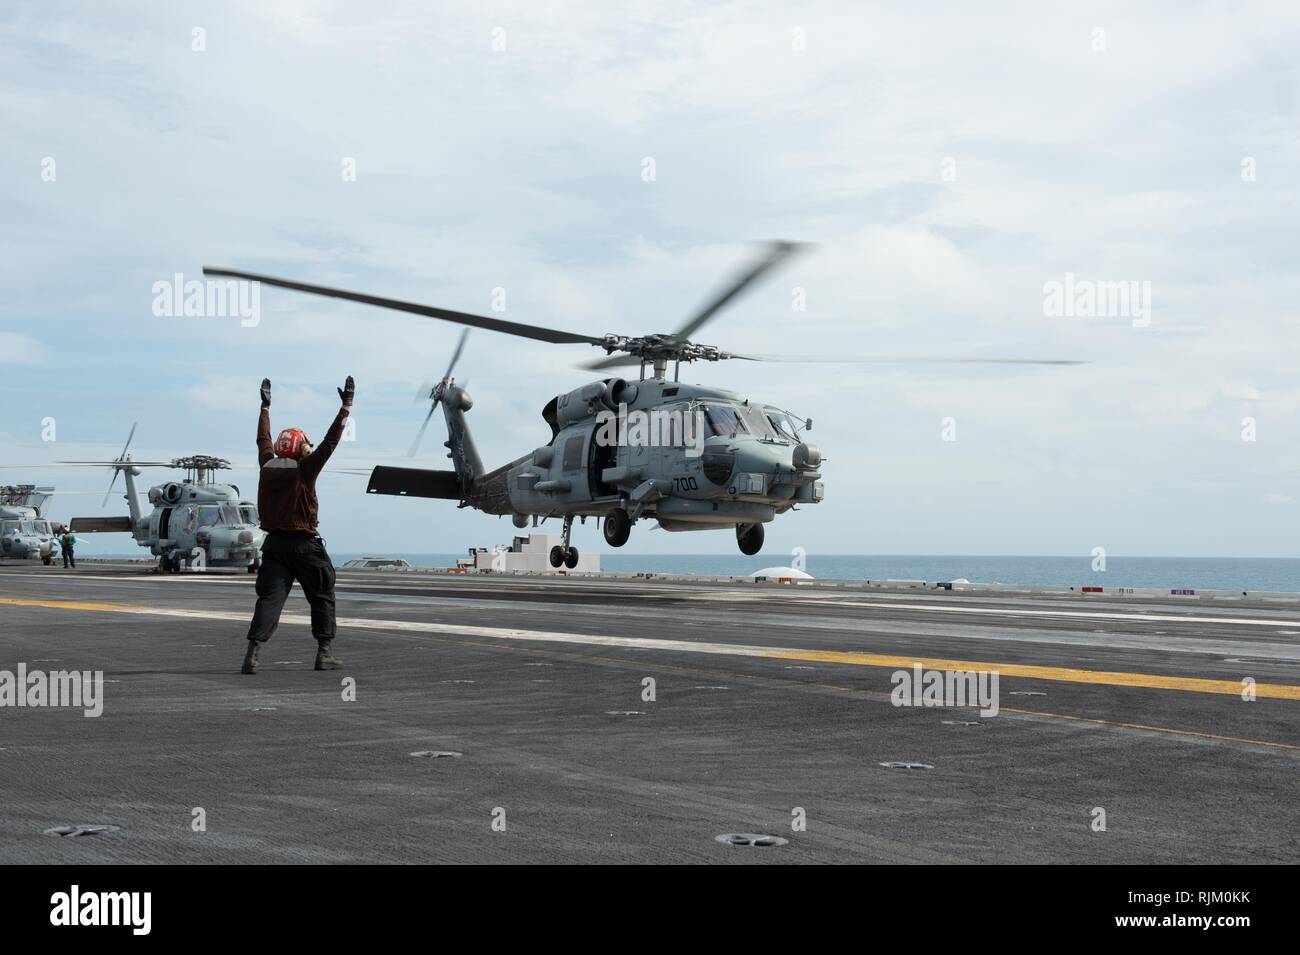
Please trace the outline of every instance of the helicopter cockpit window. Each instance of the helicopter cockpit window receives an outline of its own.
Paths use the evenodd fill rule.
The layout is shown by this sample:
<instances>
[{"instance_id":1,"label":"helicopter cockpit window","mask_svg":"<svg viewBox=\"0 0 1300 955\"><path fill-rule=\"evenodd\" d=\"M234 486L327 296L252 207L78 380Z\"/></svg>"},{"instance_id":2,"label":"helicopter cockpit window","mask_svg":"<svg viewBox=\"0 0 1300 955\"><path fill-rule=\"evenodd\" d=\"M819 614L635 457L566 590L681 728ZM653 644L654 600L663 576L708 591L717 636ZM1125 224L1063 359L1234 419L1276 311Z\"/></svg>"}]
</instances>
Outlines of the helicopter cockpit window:
<instances>
[{"instance_id":1,"label":"helicopter cockpit window","mask_svg":"<svg viewBox=\"0 0 1300 955\"><path fill-rule=\"evenodd\" d=\"M203 528L217 525L222 522L222 508L218 506L205 506L198 509L198 516L196 524L196 528Z\"/></svg>"},{"instance_id":2,"label":"helicopter cockpit window","mask_svg":"<svg viewBox=\"0 0 1300 955\"><path fill-rule=\"evenodd\" d=\"M259 516L256 507L249 506L245 506L240 508L243 523L254 525L259 524Z\"/></svg>"},{"instance_id":3,"label":"helicopter cockpit window","mask_svg":"<svg viewBox=\"0 0 1300 955\"><path fill-rule=\"evenodd\" d=\"M49 523L43 520L34 521L34 533L41 535L47 535L51 534L51 529Z\"/></svg>"},{"instance_id":4,"label":"helicopter cockpit window","mask_svg":"<svg viewBox=\"0 0 1300 955\"><path fill-rule=\"evenodd\" d=\"M243 519L241 517L239 507L233 506L222 506L222 523L228 525L234 526L243 523Z\"/></svg>"},{"instance_id":5,"label":"helicopter cockpit window","mask_svg":"<svg viewBox=\"0 0 1300 955\"><path fill-rule=\"evenodd\" d=\"M798 441L793 424L787 415L781 412L768 412L767 418L779 435L791 441Z\"/></svg>"},{"instance_id":6,"label":"helicopter cockpit window","mask_svg":"<svg viewBox=\"0 0 1300 955\"><path fill-rule=\"evenodd\" d=\"M745 405L740 408L741 415L751 433L762 438L773 438L775 434L771 425L760 409L750 405Z\"/></svg>"},{"instance_id":7,"label":"helicopter cockpit window","mask_svg":"<svg viewBox=\"0 0 1300 955\"><path fill-rule=\"evenodd\" d=\"M704 410L710 434L714 436L730 437L740 434L748 433L747 427L735 408L730 406L708 405Z\"/></svg>"}]
</instances>

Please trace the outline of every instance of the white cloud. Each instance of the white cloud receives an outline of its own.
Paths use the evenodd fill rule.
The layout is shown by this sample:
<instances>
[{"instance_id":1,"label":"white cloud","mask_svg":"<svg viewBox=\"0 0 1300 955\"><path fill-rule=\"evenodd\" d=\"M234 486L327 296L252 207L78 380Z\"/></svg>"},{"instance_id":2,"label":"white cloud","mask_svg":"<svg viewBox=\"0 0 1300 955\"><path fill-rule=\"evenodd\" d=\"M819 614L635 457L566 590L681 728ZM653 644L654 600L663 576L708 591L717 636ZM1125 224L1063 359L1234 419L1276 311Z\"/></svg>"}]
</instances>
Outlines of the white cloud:
<instances>
[{"instance_id":1,"label":"white cloud","mask_svg":"<svg viewBox=\"0 0 1300 955\"><path fill-rule=\"evenodd\" d=\"M47 363L50 359L50 352L41 342L31 336L22 333L0 332L0 358L5 364L36 365Z\"/></svg>"},{"instance_id":2,"label":"white cloud","mask_svg":"<svg viewBox=\"0 0 1300 955\"><path fill-rule=\"evenodd\" d=\"M827 457L827 502L777 523L769 546L844 551L1085 552L1098 541L1128 553L1289 553L1268 498L1300 460L1300 392L1290 358L1300 347L1300 279L1291 260L1297 211L1297 11L1276 6L1246 15L1101 4L1083 12L1025 4L1002 11L809 3L796 10L750 5L637 4L631 9L513 3L431 13L425 4L247 3L206 10L207 52L191 51L192 12L118 4L1 14L0 113L9 147L1 158L0 316L10 330L0 334L16 431L51 413L81 441L119 434L137 418L153 444L250 458L258 381L276 381L276 414L315 433L327 425L342 377L357 375L359 441L344 450L350 464L402 458L424 412L409 396L444 367L457 331L444 323L264 289L260 325L152 318L152 281L212 264L238 266L486 313L493 287L507 288L510 318L590 333L671 330L738 264L750 239L802 238L818 245L698 336L734 351L1088 358L1083 368L996 371L962 366L695 367L684 376L764 396L813 417ZM573 367L593 355L475 332L457 374L470 379L477 403L470 419L486 461L499 464L546 439L541 404L589 376ZM426 521L422 550L455 550L500 534L486 519L431 503L361 500L341 483L322 488L325 510L368 515L331 531L344 549L383 549L393 526ZM1152 326L1044 316L1042 284L1065 274L1152 282ZM638 535L633 546L729 551L726 537ZM957 418L958 442L939 442L938 418ZM808 312L790 311L793 286L807 290ZM1257 417L1257 441L1241 441L1241 418ZM641 181L642 157L656 158L658 180ZM44 156L58 160L57 181L40 179ZM357 181L340 178L343 157L356 158ZM1106 28L1106 52L1089 47L1096 25ZM1245 156L1257 159L1257 180L1241 181ZM492 50L493 29L506 30L506 50ZM805 30L807 51L791 48L795 28ZM944 158L955 160L956 180L941 178ZM440 421L424 459L435 462Z\"/></svg>"}]
</instances>

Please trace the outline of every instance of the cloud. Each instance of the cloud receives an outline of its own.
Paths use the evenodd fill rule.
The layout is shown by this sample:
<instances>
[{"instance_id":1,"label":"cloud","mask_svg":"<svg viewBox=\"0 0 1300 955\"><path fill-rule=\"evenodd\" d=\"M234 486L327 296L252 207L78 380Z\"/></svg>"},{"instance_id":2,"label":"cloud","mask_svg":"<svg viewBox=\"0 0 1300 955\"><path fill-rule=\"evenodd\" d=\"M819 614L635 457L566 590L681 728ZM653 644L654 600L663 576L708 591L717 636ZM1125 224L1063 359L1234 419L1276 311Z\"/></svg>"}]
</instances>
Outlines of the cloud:
<instances>
[{"instance_id":1,"label":"cloud","mask_svg":"<svg viewBox=\"0 0 1300 955\"><path fill-rule=\"evenodd\" d=\"M50 359L49 350L37 339L23 333L0 332L0 354L5 364L40 365L47 363Z\"/></svg>"},{"instance_id":2,"label":"cloud","mask_svg":"<svg viewBox=\"0 0 1300 955\"><path fill-rule=\"evenodd\" d=\"M1299 194L1295 49L1300 11L1276 6L1247 16L1095 5L1086 14L1037 4L974 12L812 2L794 9L666 3L626 10L513 4L429 13L426 5L260 4L246 1L194 13L113 3L4 11L0 111L9 147L0 158L0 319L11 330L0 334L14 432L25 435L51 414L71 441L116 441L136 419L153 445L249 458L259 379L276 381L276 413L315 434L328 423L343 376L358 377L357 441L340 452L352 464L402 460L425 410L409 397L445 367L458 330L438 321L263 288L260 324L153 317L151 284L210 264L235 266L487 314L496 288L507 289L507 318L589 333L672 331L745 258L749 239L802 238L818 245L701 331L698 339L733 351L1082 358L1090 364L1064 369L991 369L972 366L701 366L683 376L752 394L812 417L826 456L827 500L769 528L771 550L1087 553L1093 545L1130 553L1289 554L1267 499L1277 474L1298 466L1300 392L1289 357L1300 349L1300 277L1291 261ZM544 401L586 381L587 348L553 348L476 331L456 372L476 393L470 422L486 463L502 463L545 441ZM380 551L414 522L422 550L456 550L507 535L487 518L434 504L369 499L338 482L320 491L336 547ZM1152 324L1045 316L1042 285L1069 272L1086 279L1150 281ZM728 535L635 535L632 547L731 551ZM956 418L957 442L940 440L942 418ZM1256 418L1255 441L1242 440L1244 416ZM207 31L204 52L191 48L195 25ZM43 158L57 160L57 179L42 179ZM440 467L438 437L421 460Z\"/></svg>"}]
</instances>

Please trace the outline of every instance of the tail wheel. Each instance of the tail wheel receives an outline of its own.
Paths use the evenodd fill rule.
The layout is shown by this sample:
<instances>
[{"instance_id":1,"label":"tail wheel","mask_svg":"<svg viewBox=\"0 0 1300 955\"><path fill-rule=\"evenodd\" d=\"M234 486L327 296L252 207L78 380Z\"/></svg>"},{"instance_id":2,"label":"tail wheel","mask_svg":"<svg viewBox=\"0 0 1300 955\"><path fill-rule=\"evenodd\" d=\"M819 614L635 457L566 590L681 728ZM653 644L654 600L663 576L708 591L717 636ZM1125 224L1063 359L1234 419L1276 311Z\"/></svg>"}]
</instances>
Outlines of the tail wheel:
<instances>
[{"instance_id":1,"label":"tail wheel","mask_svg":"<svg viewBox=\"0 0 1300 955\"><path fill-rule=\"evenodd\" d=\"M742 553L748 556L756 555L762 548L765 534L763 525L759 523L753 524L737 524L736 531L738 546Z\"/></svg>"},{"instance_id":2,"label":"tail wheel","mask_svg":"<svg viewBox=\"0 0 1300 955\"><path fill-rule=\"evenodd\" d=\"M558 545L554 545L549 552L549 562L552 567L557 568L561 566L565 560L565 549Z\"/></svg>"},{"instance_id":3,"label":"tail wheel","mask_svg":"<svg viewBox=\"0 0 1300 955\"><path fill-rule=\"evenodd\" d=\"M611 510L604 520L603 529L604 538L607 544L613 547L621 547L629 540L631 526L631 521L627 511L620 507Z\"/></svg>"}]
</instances>

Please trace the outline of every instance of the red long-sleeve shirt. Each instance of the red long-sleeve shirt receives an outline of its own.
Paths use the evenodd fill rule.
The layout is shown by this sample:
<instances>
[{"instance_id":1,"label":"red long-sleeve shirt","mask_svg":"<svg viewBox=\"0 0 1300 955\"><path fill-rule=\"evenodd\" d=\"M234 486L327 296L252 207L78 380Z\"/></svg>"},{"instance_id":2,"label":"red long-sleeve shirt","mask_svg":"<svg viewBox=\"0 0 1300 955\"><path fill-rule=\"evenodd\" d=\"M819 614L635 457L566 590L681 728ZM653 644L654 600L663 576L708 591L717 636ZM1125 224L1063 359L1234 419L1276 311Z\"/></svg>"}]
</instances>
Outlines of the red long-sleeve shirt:
<instances>
[{"instance_id":1,"label":"red long-sleeve shirt","mask_svg":"<svg viewBox=\"0 0 1300 955\"><path fill-rule=\"evenodd\" d=\"M269 409L263 407L259 419L257 441L260 469L258 495L258 508L261 528L266 531L299 531L314 532L318 525L318 502L315 485L318 476L340 441L349 410L342 407L322 441L306 457L296 460L275 457L270 428Z\"/></svg>"}]
</instances>

